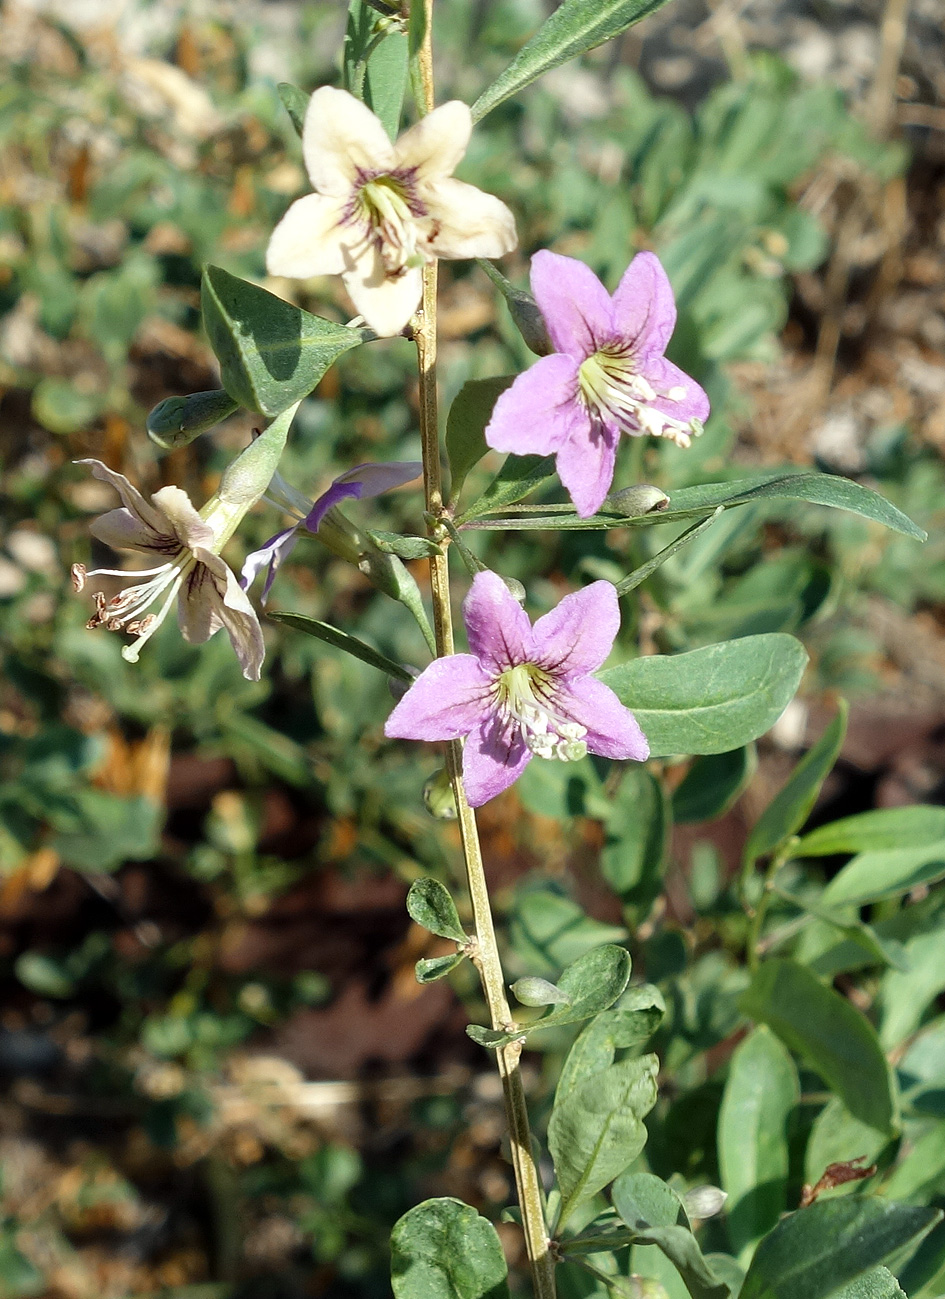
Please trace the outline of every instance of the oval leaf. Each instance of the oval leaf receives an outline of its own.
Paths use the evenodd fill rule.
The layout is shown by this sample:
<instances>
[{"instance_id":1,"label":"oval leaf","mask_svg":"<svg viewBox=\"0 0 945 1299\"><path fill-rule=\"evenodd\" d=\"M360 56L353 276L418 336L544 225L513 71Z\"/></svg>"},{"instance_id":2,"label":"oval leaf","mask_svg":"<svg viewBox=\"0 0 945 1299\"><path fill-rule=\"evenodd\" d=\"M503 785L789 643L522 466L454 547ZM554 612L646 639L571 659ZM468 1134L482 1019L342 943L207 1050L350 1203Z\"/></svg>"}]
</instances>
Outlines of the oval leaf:
<instances>
[{"instance_id":1,"label":"oval leaf","mask_svg":"<svg viewBox=\"0 0 945 1299\"><path fill-rule=\"evenodd\" d=\"M665 1013L665 1004L659 991L654 985L641 985L627 990L620 1007L597 1014L584 1029L571 1047L561 1071L556 1089L555 1103L563 1102L565 1095L575 1086L593 1074L601 1072L615 1062L616 1051L642 1045L656 1031Z\"/></svg>"},{"instance_id":2,"label":"oval leaf","mask_svg":"<svg viewBox=\"0 0 945 1299\"><path fill-rule=\"evenodd\" d=\"M452 403L447 418L445 441L450 471L450 500L454 502L458 498L467 474L489 449L484 438L484 431L499 395L513 383L515 375L468 381L462 386Z\"/></svg>"},{"instance_id":3,"label":"oval leaf","mask_svg":"<svg viewBox=\"0 0 945 1299\"><path fill-rule=\"evenodd\" d=\"M822 984L807 968L787 959L770 959L761 966L741 1000L742 1010L754 1019L769 1025L787 1046L798 1052L843 1100L848 1110L860 1120L882 1132L890 1132L897 1122L897 1098L893 1076L876 1034L868 1020L835 990Z\"/></svg>"},{"instance_id":4,"label":"oval leaf","mask_svg":"<svg viewBox=\"0 0 945 1299\"><path fill-rule=\"evenodd\" d=\"M718 754L701 756L690 767L681 783L675 789L672 796L672 819L678 824L698 823L715 819L728 810L750 781L757 765L756 751L752 745L748 745Z\"/></svg>"},{"instance_id":5,"label":"oval leaf","mask_svg":"<svg viewBox=\"0 0 945 1299\"><path fill-rule=\"evenodd\" d=\"M785 1218L759 1245L741 1290L740 1299L823 1299L870 1271L897 1250L922 1238L942 1216L940 1210L893 1204L882 1200L858 1196L851 1199L820 1201Z\"/></svg>"},{"instance_id":6,"label":"oval leaf","mask_svg":"<svg viewBox=\"0 0 945 1299\"><path fill-rule=\"evenodd\" d=\"M415 976L418 983L425 984L433 982L446 976L465 959L464 954L457 953L431 958L423 958L416 962L415 969Z\"/></svg>"},{"instance_id":7,"label":"oval leaf","mask_svg":"<svg viewBox=\"0 0 945 1299\"><path fill-rule=\"evenodd\" d=\"M204 327L220 364L223 386L233 399L247 408L274 417L311 392L331 365L346 351L374 337L371 331L338 325L304 311L255 285L233 276L218 267L207 266L202 282L201 305Z\"/></svg>"},{"instance_id":8,"label":"oval leaf","mask_svg":"<svg viewBox=\"0 0 945 1299\"><path fill-rule=\"evenodd\" d=\"M508 1293L506 1260L495 1228L473 1208L456 1199L442 1198L425 1201L409 1211L395 1224L391 1237L391 1283L396 1299L506 1299Z\"/></svg>"},{"instance_id":9,"label":"oval leaf","mask_svg":"<svg viewBox=\"0 0 945 1299\"><path fill-rule=\"evenodd\" d=\"M718 754L752 741L769 729L778 719L796 691L807 662L806 650L793 636L773 632L722 643L671 656L645 656L599 673L599 679L613 689L622 703L631 708L649 741L652 758L680 754Z\"/></svg>"},{"instance_id":10,"label":"oval leaf","mask_svg":"<svg viewBox=\"0 0 945 1299\"><path fill-rule=\"evenodd\" d=\"M424 878L413 881L409 890L406 901L407 912L415 922L434 934L464 944L468 941L460 921L453 899L443 884L432 878Z\"/></svg>"}]
</instances>

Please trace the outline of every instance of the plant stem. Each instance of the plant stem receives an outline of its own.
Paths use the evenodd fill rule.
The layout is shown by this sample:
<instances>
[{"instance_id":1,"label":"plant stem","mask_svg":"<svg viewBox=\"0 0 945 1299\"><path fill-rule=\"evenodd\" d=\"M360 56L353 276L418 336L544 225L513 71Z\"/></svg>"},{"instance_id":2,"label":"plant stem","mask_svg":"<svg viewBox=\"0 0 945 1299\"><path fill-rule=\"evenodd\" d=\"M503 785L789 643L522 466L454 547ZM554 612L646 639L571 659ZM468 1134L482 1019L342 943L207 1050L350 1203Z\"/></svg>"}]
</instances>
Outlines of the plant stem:
<instances>
[{"instance_id":1,"label":"plant stem","mask_svg":"<svg viewBox=\"0 0 945 1299\"><path fill-rule=\"evenodd\" d=\"M511 1153L536 1299L555 1299L554 1262L550 1252L539 1178L533 1155L524 1088L520 1067L521 1043L516 1042L496 1052L510 1134ZM493 1028L507 1030L515 1026L506 996L475 814L467 801L462 781L462 747L456 740L446 746L446 763L456 803L459 829L478 946L476 960ZM437 265L434 260L424 266L422 307L414 335L418 351L419 405L426 511L431 518L430 535L434 540L442 539L436 522L444 515L440 461L436 380L436 309ZM454 654L448 563L444 549L430 560L434 626L438 656ZM432 64L432 0L413 0L425 7L424 37L418 58L426 111L431 111L434 103Z\"/></svg>"}]
</instances>

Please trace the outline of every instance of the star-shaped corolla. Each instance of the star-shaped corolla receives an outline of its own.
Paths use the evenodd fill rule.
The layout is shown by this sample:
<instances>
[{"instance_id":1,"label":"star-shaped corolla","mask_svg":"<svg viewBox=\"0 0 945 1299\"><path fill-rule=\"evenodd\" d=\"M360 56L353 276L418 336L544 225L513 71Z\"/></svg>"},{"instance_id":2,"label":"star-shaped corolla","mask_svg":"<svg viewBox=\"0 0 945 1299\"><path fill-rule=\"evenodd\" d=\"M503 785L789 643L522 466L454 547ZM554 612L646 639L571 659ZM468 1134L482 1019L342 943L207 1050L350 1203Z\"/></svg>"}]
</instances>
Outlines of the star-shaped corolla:
<instances>
[{"instance_id":1,"label":"star-shaped corolla","mask_svg":"<svg viewBox=\"0 0 945 1299\"><path fill-rule=\"evenodd\" d=\"M394 336L404 328L420 302L422 266L429 260L503 256L517 245L513 214L500 200L451 176L466 150L472 127L471 112L466 104L452 100L431 112L392 143L377 116L346 91L324 86L312 94L305 118L302 143L305 163L315 192L294 202L273 232L266 255L269 274L298 278L339 273L358 311L379 336Z\"/></svg>"},{"instance_id":2,"label":"star-shaped corolla","mask_svg":"<svg viewBox=\"0 0 945 1299\"><path fill-rule=\"evenodd\" d=\"M339 475L324 493L313 502L290 484L278 472L273 475L267 495L270 502L294 517L296 522L270 537L259 549L246 556L239 584L248 590L261 570L268 569L261 599L265 603L279 566L286 560L297 542L300 527L314 534L329 510L344 499L375 497L418 478L422 472L422 462L382 462L361 464Z\"/></svg>"},{"instance_id":3,"label":"star-shaped corolla","mask_svg":"<svg viewBox=\"0 0 945 1299\"><path fill-rule=\"evenodd\" d=\"M613 480L617 444L621 433L666 437L687 448L709 413L709 400L700 386L664 356L677 318L672 289L657 256L646 251L634 257L612 298L595 274L580 261L543 250L532 257L531 284L554 350L525 372L499 397L484 437L495 450L517 454L555 455L557 472L582 517L589 517L601 507Z\"/></svg>"},{"instance_id":4,"label":"star-shaped corolla","mask_svg":"<svg viewBox=\"0 0 945 1299\"><path fill-rule=\"evenodd\" d=\"M633 715L609 688L592 675L609 654L620 622L617 594L611 584L600 580L567 597L532 626L526 613L497 574L485 572L476 575L463 607L470 653L438 658L424 670L391 713L384 730L388 737L433 741L465 738L462 781L470 804L478 807L514 783L534 755L571 762L590 752L614 759L644 761L649 755L648 743Z\"/></svg>"},{"instance_id":5,"label":"star-shaped corolla","mask_svg":"<svg viewBox=\"0 0 945 1299\"><path fill-rule=\"evenodd\" d=\"M133 584L109 600L100 590L94 593L96 611L87 626L131 633L137 638L121 650L124 659L136 663L141 648L164 621L176 598L179 627L187 642L202 643L221 627L226 630L247 679L258 681L264 656L263 636L256 613L234 575L218 553L249 506L234 507L215 499L199 514L184 491L176 486L163 487L147 501L126 478L93 458L78 463L89 465L94 476L111 484L118 492L123 505L94 520L90 529L94 536L113 548L141 552L159 561L155 567L131 572L111 569L87 570L83 564L73 565L74 588L81 592L90 578L101 576L133 580ZM156 601L161 602L156 612L147 612Z\"/></svg>"}]
</instances>

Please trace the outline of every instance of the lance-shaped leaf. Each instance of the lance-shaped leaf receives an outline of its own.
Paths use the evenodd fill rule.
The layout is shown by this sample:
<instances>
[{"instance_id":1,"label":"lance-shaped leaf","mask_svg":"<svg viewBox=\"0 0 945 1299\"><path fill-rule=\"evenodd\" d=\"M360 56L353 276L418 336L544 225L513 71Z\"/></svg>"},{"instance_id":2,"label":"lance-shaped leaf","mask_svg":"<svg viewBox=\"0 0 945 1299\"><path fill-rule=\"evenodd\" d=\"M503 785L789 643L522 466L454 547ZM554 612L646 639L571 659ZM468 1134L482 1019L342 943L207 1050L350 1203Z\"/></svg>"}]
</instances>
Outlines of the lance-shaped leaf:
<instances>
[{"instance_id":1,"label":"lance-shaped leaf","mask_svg":"<svg viewBox=\"0 0 945 1299\"><path fill-rule=\"evenodd\" d=\"M905 1293L892 1273L885 1267L880 1266L864 1274L835 1292L832 1299L906 1299Z\"/></svg>"},{"instance_id":2,"label":"lance-shaped leaf","mask_svg":"<svg viewBox=\"0 0 945 1299\"><path fill-rule=\"evenodd\" d=\"M584 1020L611 1006L625 989L630 977L631 961L627 950L612 943L586 952L565 969L557 982L557 989L568 999L566 1004L537 1020L510 1031L491 1030L472 1025L467 1028L467 1034L480 1045L496 1048L525 1037L536 1030Z\"/></svg>"},{"instance_id":3,"label":"lance-shaped leaf","mask_svg":"<svg viewBox=\"0 0 945 1299\"><path fill-rule=\"evenodd\" d=\"M305 115L310 97L293 84L286 82L280 82L277 87L279 97L288 114L297 133L301 137L303 133Z\"/></svg>"},{"instance_id":4,"label":"lance-shaped leaf","mask_svg":"<svg viewBox=\"0 0 945 1299\"><path fill-rule=\"evenodd\" d=\"M441 979L462 963L465 958L464 953L458 953L431 958L422 958L415 963L415 975L418 983L425 984Z\"/></svg>"},{"instance_id":5,"label":"lance-shaped leaf","mask_svg":"<svg viewBox=\"0 0 945 1299\"><path fill-rule=\"evenodd\" d=\"M208 266L204 273L201 294L202 320L212 347L220 363L223 385L232 398L247 408L273 417L311 392L331 365L346 351L374 337L372 331L347 327L319 318L218 267Z\"/></svg>"},{"instance_id":6,"label":"lance-shaped leaf","mask_svg":"<svg viewBox=\"0 0 945 1299\"><path fill-rule=\"evenodd\" d=\"M804 824L813 807L824 781L836 762L845 736L848 707L845 701L840 701L839 711L816 743L796 766L784 786L764 810L749 835L744 852L744 863L749 866L760 857L774 853Z\"/></svg>"},{"instance_id":7,"label":"lance-shaped leaf","mask_svg":"<svg viewBox=\"0 0 945 1299\"><path fill-rule=\"evenodd\" d=\"M801 1097L797 1070L788 1051L770 1029L762 1024L740 1043L732 1057L719 1115L718 1150L723 1187L728 1194L727 1225L733 1249L741 1256L750 1254L752 1246L776 1224L785 1209L789 1168L789 1120Z\"/></svg>"},{"instance_id":8,"label":"lance-shaped leaf","mask_svg":"<svg viewBox=\"0 0 945 1299\"><path fill-rule=\"evenodd\" d=\"M497 399L514 381L514 375L467 381L456 395L447 417L445 441L450 471L450 501L455 502L458 498L467 474L489 449L484 438L484 429L490 418Z\"/></svg>"},{"instance_id":9,"label":"lance-shaped leaf","mask_svg":"<svg viewBox=\"0 0 945 1299\"><path fill-rule=\"evenodd\" d=\"M269 614L271 620L284 624L342 650L397 680L412 684L414 678L406 668L359 639L322 621L295 612L278 612Z\"/></svg>"},{"instance_id":10,"label":"lance-shaped leaf","mask_svg":"<svg viewBox=\"0 0 945 1299\"><path fill-rule=\"evenodd\" d=\"M821 896L821 903L828 907L857 905L903 894L917 887L934 883L945 877L945 838L919 847L906 847L864 852L856 856L828 883Z\"/></svg>"},{"instance_id":11,"label":"lance-shaped leaf","mask_svg":"<svg viewBox=\"0 0 945 1299\"><path fill-rule=\"evenodd\" d=\"M776 722L796 691L808 659L805 649L793 636L773 632L721 643L672 656L645 656L597 674L635 715L650 744L651 757L721 753L758 738Z\"/></svg>"},{"instance_id":12,"label":"lance-shaped leaf","mask_svg":"<svg viewBox=\"0 0 945 1299\"><path fill-rule=\"evenodd\" d=\"M498 473L480 497L456 519L457 526L488 510L500 509L520 501L532 491L552 477L554 470L554 457L532 455L528 456L509 456Z\"/></svg>"},{"instance_id":13,"label":"lance-shaped leaf","mask_svg":"<svg viewBox=\"0 0 945 1299\"><path fill-rule=\"evenodd\" d=\"M919 805L897 808L879 809L844 818L817 828L803 837L797 846L796 856L819 856L925 846L945 840L945 808L938 806Z\"/></svg>"},{"instance_id":14,"label":"lance-shaped leaf","mask_svg":"<svg viewBox=\"0 0 945 1299\"><path fill-rule=\"evenodd\" d=\"M941 1210L908 1206L863 1196L844 1199L820 1201L785 1218L759 1245L744 1281L739 1299L825 1299L878 1266L893 1253L922 1239L942 1216Z\"/></svg>"},{"instance_id":15,"label":"lance-shaped leaf","mask_svg":"<svg viewBox=\"0 0 945 1299\"><path fill-rule=\"evenodd\" d=\"M394 1226L391 1236L391 1283L396 1299L507 1299L507 1265L496 1229L473 1208L456 1199L441 1198L426 1201L409 1210Z\"/></svg>"},{"instance_id":16,"label":"lance-shaped leaf","mask_svg":"<svg viewBox=\"0 0 945 1299\"><path fill-rule=\"evenodd\" d=\"M453 899L444 885L434 878L425 877L414 881L409 889L406 902L407 911L415 922L434 934L464 944L469 940L462 927Z\"/></svg>"},{"instance_id":17,"label":"lance-shaped leaf","mask_svg":"<svg viewBox=\"0 0 945 1299\"><path fill-rule=\"evenodd\" d=\"M549 1122L548 1139L562 1200L558 1223L559 1230L578 1204L598 1192L628 1167L645 1145L647 1133L642 1120L654 1105L657 1097L656 1078L659 1060L653 1054L636 1059L625 1060L592 1075L568 1091L560 1104L556 1104Z\"/></svg>"},{"instance_id":18,"label":"lance-shaped leaf","mask_svg":"<svg viewBox=\"0 0 945 1299\"><path fill-rule=\"evenodd\" d=\"M665 0L564 0L496 81L478 98L472 108L473 120L478 121L498 105L553 68L619 35L634 23L661 7Z\"/></svg>"},{"instance_id":19,"label":"lance-shaped leaf","mask_svg":"<svg viewBox=\"0 0 945 1299\"><path fill-rule=\"evenodd\" d=\"M769 959L761 966L741 999L742 1010L756 1021L767 1023L788 1047L798 1052L843 1100L848 1110L863 1122L883 1132L890 1132L898 1122L898 1095L893 1074L872 1026L862 1013L832 988L824 985L808 969L791 960Z\"/></svg>"},{"instance_id":20,"label":"lance-shaped leaf","mask_svg":"<svg viewBox=\"0 0 945 1299\"><path fill-rule=\"evenodd\" d=\"M411 560L435 557L441 549L434 543L425 537L365 529L366 534L382 553L395 555L403 560Z\"/></svg>"}]
</instances>

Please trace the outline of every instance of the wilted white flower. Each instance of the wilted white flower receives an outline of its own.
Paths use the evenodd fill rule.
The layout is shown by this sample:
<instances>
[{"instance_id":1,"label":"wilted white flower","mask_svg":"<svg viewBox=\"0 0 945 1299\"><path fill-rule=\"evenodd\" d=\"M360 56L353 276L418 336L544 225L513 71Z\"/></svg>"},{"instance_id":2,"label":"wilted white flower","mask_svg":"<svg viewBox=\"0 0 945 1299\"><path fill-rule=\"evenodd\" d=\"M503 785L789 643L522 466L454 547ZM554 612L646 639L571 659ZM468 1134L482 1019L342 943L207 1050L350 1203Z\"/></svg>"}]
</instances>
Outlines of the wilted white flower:
<instances>
[{"instance_id":1,"label":"wilted white flower","mask_svg":"<svg viewBox=\"0 0 945 1299\"><path fill-rule=\"evenodd\" d=\"M429 260L502 256L517 245L513 214L500 200L451 176L466 150L472 127L471 112L466 104L452 100L431 112L392 143L377 116L346 91L324 86L311 96L305 119L302 144L305 163L315 192L294 202L274 231L266 254L269 274L298 278L339 273L358 311L380 336L399 334L420 303L422 266Z\"/></svg>"},{"instance_id":2,"label":"wilted white flower","mask_svg":"<svg viewBox=\"0 0 945 1299\"><path fill-rule=\"evenodd\" d=\"M219 554L252 502L237 505L214 497L199 514L184 491L176 486L163 487L147 502L127 478L94 459L77 462L89 465L94 476L116 488L123 504L92 522L90 530L96 538L117 549L133 550L158 558L157 567L131 572L107 569L88 570L81 563L72 567L75 590L81 592L90 577L105 576L135 580L109 601L101 591L94 592L96 611L87 626L128 632L137 638L121 651L128 662L136 662L141 648L166 618L176 597L179 626L186 641L201 644L221 627L225 628L247 679L259 680L265 647L257 615L234 575ZM162 601L156 612L147 612L158 599Z\"/></svg>"}]
</instances>

